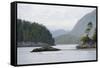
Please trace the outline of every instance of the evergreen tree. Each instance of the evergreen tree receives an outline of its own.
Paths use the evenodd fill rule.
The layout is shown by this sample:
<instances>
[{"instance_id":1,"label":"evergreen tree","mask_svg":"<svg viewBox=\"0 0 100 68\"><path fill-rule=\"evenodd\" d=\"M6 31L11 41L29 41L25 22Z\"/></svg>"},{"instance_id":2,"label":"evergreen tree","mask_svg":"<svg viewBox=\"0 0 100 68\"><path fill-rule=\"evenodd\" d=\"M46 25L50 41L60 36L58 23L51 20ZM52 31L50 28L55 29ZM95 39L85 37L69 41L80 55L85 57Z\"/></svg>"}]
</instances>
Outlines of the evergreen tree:
<instances>
[{"instance_id":1,"label":"evergreen tree","mask_svg":"<svg viewBox=\"0 0 100 68\"><path fill-rule=\"evenodd\" d=\"M17 33L18 37L17 35L17 41L20 42L30 42L39 43L37 42L45 43L49 44L54 45L54 41L55 42L53 37L52 36L52 35L48 29L43 25L36 23L38 22L32 22L34 23L31 22L19 19L17 21Z\"/></svg>"},{"instance_id":2,"label":"evergreen tree","mask_svg":"<svg viewBox=\"0 0 100 68\"><path fill-rule=\"evenodd\" d=\"M92 22L90 22L87 24L87 28L85 32L86 34L87 35L83 37L82 36L81 41L83 41L83 45L84 43L85 45L90 38L89 37L89 33L93 26Z\"/></svg>"},{"instance_id":3,"label":"evergreen tree","mask_svg":"<svg viewBox=\"0 0 100 68\"><path fill-rule=\"evenodd\" d=\"M93 26L92 22L90 22L87 24L87 28L85 32L86 32L88 38L89 33Z\"/></svg>"}]
</instances>

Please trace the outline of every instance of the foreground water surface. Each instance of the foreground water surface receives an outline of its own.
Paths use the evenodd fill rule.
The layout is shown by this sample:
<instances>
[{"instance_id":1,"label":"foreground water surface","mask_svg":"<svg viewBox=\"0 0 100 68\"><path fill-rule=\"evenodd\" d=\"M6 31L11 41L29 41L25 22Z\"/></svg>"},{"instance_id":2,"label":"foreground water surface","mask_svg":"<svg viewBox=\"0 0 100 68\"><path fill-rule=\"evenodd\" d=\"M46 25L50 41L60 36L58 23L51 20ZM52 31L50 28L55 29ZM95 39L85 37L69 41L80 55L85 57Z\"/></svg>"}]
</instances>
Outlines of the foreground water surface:
<instances>
[{"instance_id":1,"label":"foreground water surface","mask_svg":"<svg viewBox=\"0 0 100 68\"><path fill-rule=\"evenodd\" d=\"M31 53L30 51L31 51L36 48L39 48L37 47L18 47L17 50L17 64L33 64L42 63L46 63L61 62L66 62L79 61L94 60L96 60L96 49L76 49L77 44L71 44L73 45L70 44L68 45L59 45L53 46L53 47L61 49L60 51L53 51L39 52L35 52Z\"/></svg>"}]
</instances>

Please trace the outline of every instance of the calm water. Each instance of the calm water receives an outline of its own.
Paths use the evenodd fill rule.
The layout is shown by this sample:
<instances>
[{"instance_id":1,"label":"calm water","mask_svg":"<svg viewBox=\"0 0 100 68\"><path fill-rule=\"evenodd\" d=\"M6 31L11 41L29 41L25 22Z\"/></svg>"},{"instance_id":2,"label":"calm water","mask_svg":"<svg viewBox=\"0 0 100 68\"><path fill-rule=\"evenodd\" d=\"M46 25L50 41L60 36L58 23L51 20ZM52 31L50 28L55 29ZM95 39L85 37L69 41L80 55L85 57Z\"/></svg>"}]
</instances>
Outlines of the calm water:
<instances>
[{"instance_id":1,"label":"calm water","mask_svg":"<svg viewBox=\"0 0 100 68\"><path fill-rule=\"evenodd\" d=\"M17 58L18 64L30 64L45 63L60 62L66 62L77 61L92 60L96 60L96 50L94 49L81 49L77 50L75 47L78 45L76 44L74 45L57 45L53 47L61 49L61 51L53 51L49 52L51 51L46 52L48 51L44 52L35 52L31 53L30 50L31 52L34 48L38 48L36 47L18 47L17 50L17 54L18 60Z\"/></svg>"}]
</instances>

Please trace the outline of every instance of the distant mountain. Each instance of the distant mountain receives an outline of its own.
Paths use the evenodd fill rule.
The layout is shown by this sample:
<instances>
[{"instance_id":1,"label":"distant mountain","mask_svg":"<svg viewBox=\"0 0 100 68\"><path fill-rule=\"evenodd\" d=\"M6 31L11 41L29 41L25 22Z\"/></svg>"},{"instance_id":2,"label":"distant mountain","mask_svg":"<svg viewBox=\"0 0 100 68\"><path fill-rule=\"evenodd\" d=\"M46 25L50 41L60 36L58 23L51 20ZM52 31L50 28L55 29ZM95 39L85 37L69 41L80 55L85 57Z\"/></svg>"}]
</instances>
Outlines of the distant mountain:
<instances>
[{"instance_id":1,"label":"distant mountain","mask_svg":"<svg viewBox=\"0 0 100 68\"><path fill-rule=\"evenodd\" d=\"M92 12L87 14L78 21L78 22L70 33L72 35L80 37L80 36L84 35L85 31L87 27L87 25L90 21L91 23L92 21L93 27L90 34L93 34L94 30L96 27L96 10L92 11Z\"/></svg>"},{"instance_id":2,"label":"distant mountain","mask_svg":"<svg viewBox=\"0 0 100 68\"><path fill-rule=\"evenodd\" d=\"M80 19L72 30L72 31L68 33L55 38L55 43L58 44L63 44L61 43L67 44L78 43L78 39L79 40L81 36L85 34L85 31L87 27L87 25L90 21L91 23L92 21L93 27L90 33L90 36L92 36L96 27L96 10L93 11L87 14Z\"/></svg>"},{"instance_id":3,"label":"distant mountain","mask_svg":"<svg viewBox=\"0 0 100 68\"><path fill-rule=\"evenodd\" d=\"M66 34L70 31L66 31L62 29L58 29L60 30L51 31L52 35L54 38L59 36L62 35Z\"/></svg>"},{"instance_id":4,"label":"distant mountain","mask_svg":"<svg viewBox=\"0 0 100 68\"><path fill-rule=\"evenodd\" d=\"M73 44L78 43L79 39L78 41L79 38L75 36L69 34L66 34L59 36L55 38L55 43L58 44Z\"/></svg>"}]
</instances>

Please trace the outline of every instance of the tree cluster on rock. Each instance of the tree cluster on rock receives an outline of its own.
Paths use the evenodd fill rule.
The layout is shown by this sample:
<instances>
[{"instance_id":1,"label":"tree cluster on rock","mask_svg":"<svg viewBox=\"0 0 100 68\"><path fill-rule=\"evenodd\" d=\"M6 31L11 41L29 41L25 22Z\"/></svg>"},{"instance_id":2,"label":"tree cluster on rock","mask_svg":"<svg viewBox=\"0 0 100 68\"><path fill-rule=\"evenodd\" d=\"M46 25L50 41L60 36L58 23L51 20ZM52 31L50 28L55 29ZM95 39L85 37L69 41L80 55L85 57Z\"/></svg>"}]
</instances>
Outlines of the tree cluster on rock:
<instances>
[{"instance_id":1,"label":"tree cluster on rock","mask_svg":"<svg viewBox=\"0 0 100 68\"><path fill-rule=\"evenodd\" d=\"M96 40L97 42L96 37L96 28L94 31L94 35L93 33L92 37L89 37L90 32L93 26L92 22L90 22L87 24L87 28L85 32L87 34L85 36L81 37L80 42L83 42L78 46L76 47L79 48L91 48L96 47Z\"/></svg>"}]
</instances>

